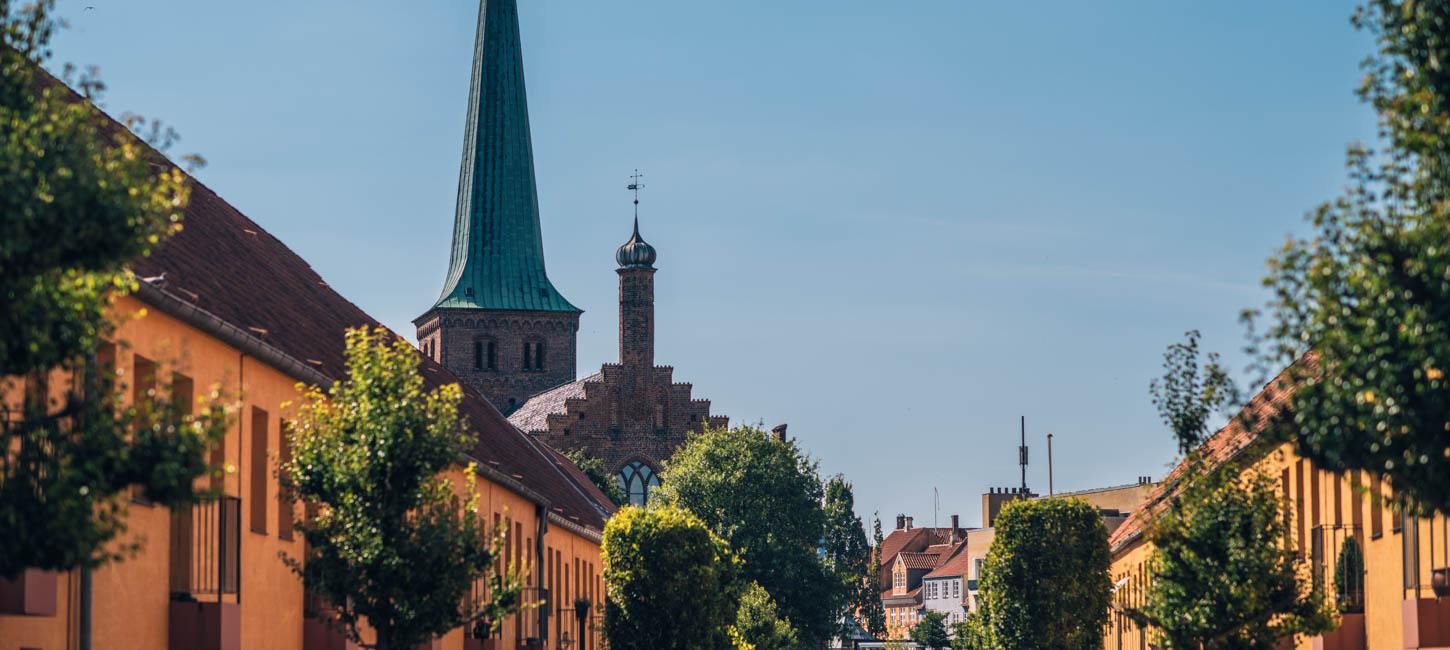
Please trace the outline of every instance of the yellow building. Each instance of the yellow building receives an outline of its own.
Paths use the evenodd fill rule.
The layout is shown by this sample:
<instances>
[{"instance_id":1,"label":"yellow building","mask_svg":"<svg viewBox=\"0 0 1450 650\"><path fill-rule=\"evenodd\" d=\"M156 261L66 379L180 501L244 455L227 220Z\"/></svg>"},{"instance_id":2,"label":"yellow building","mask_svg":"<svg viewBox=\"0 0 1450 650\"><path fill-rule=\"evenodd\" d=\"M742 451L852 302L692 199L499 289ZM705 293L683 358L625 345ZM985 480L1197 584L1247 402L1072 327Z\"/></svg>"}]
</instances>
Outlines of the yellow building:
<instances>
[{"instance_id":1,"label":"yellow building","mask_svg":"<svg viewBox=\"0 0 1450 650\"><path fill-rule=\"evenodd\" d=\"M344 330L377 322L334 291L298 255L205 187L195 183L182 232L165 242L152 256L133 262L142 290L115 303L115 340L99 353L115 366L124 391L141 397L152 387L200 396L217 386L235 406L234 422L212 460L229 468L222 479L222 500L174 513L133 497L128 506L128 538L145 541L137 556L92 572L90 629L96 648L204 650L344 648L337 636L304 615L304 590L278 554L301 555L303 544L291 525L302 510L281 497L274 470L288 454L282 433L297 401L297 382L324 385L344 375ZM575 598L602 602L599 544L603 523L613 506L572 463L516 429L474 390L465 388L463 409L479 441L469 456L479 466L481 508L509 532L507 561L527 568L530 602L550 601L505 622L501 635L484 642L457 629L431 646L450 650L515 647L559 648L566 634L573 649L600 647L593 620L576 619ZM0 650L68 650L77 646L81 632L81 573L27 572L17 581L0 582ZM421 371L432 386L458 382L455 376L426 358ZM53 391L69 385L61 377Z\"/></svg>"},{"instance_id":2,"label":"yellow building","mask_svg":"<svg viewBox=\"0 0 1450 650\"><path fill-rule=\"evenodd\" d=\"M1291 521L1291 545L1307 563L1314 579L1336 594L1335 567L1348 539L1353 538L1364 551L1363 589L1346 586L1346 610L1338 630L1319 637L1296 639L1292 647L1301 650L1384 650L1450 648L1450 589L1442 588L1438 598L1433 585L1436 574L1443 580L1450 572L1450 525L1444 516L1422 519L1401 516L1387 505L1392 492L1384 482L1363 472L1337 473L1325 471L1295 454L1291 443L1272 445L1240 421L1261 422L1283 405L1287 395L1277 384L1270 384L1245 407L1249 418L1236 418L1206 443L1214 462L1238 459L1278 480L1287 519ZM1138 650L1155 647L1152 630L1141 629L1123 614L1126 609L1142 605L1152 576L1146 565L1153 549L1144 534L1153 514L1164 508L1168 489L1183 470L1181 466L1162 482L1152 496L1109 536L1113 559L1114 603L1105 637L1106 650Z\"/></svg>"}]
</instances>

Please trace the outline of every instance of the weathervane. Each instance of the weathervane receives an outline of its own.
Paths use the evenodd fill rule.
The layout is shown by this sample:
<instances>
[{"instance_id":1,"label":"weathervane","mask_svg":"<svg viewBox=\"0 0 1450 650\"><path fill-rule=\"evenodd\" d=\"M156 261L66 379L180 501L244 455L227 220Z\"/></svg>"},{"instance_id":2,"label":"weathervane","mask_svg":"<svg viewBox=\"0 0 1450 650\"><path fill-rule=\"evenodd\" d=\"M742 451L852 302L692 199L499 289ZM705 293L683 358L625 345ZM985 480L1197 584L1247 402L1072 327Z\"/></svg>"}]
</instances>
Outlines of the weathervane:
<instances>
[{"instance_id":1,"label":"weathervane","mask_svg":"<svg viewBox=\"0 0 1450 650\"><path fill-rule=\"evenodd\" d=\"M630 177L632 181L626 189L633 192L634 215L637 221L638 214L639 196L639 190L644 188L644 184L639 181L644 177L637 168Z\"/></svg>"}]
</instances>

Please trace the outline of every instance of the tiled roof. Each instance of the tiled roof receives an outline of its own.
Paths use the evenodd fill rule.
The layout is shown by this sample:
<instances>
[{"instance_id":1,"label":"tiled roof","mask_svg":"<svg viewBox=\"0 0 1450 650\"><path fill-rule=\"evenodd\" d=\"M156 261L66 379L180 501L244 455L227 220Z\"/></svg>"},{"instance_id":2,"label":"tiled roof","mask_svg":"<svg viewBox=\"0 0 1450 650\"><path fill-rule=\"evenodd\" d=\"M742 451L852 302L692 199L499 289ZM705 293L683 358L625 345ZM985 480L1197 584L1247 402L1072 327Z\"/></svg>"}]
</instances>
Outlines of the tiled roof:
<instances>
[{"instance_id":1,"label":"tiled roof","mask_svg":"<svg viewBox=\"0 0 1450 650\"><path fill-rule=\"evenodd\" d=\"M945 559L930 573L926 575L924 579L961 576L966 577L969 573L971 559L967 551L967 541L963 540L953 548L951 552L945 555Z\"/></svg>"},{"instance_id":2,"label":"tiled roof","mask_svg":"<svg viewBox=\"0 0 1450 650\"><path fill-rule=\"evenodd\" d=\"M182 231L165 241L150 256L133 260L132 268L138 277L162 277L150 286L245 332L333 380L345 376L344 331L352 326L379 326L378 322L331 288L302 258L207 187L193 180L191 201L185 213ZM510 476L548 501L558 515L598 532L602 529L609 502L575 468L514 427L478 393L464 384L462 411L479 438L472 454L479 462ZM430 387L462 382L440 365L420 355L422 374Z\"/></svg>"},{"instance_id":3,"label":"tiled roof","mask_svg":"<svg viewBox=\"0 0 1450 650\"><path fill-rule=\"evenodd\" d=\"M902 552L898 556L907 569L934 569L937 565L941 557L941 553L913 552Z\"/></svg>"},{"instance_id":4,"label":"tiled roof","mask_svg":"<svg viewBox=\"0 0 1450 650\"><path fill-rule=\"evenodd\" d=\"M884 607L895 607L919 605L922 603L921 597L922 587L918 586L905 595L899 596L893 595L893 591L889 590L883 593L881 597L882 603Z\"/></svg>"},{"instance_id":5,"label":"tiled roof","mask_svg":"<svg viewBox=\"0 0 1450 650\"><path fill-rule=\"evenodd\" d=\"M1284 389L1289 374L1286 370L1260 390L1240 412L1203 444L1209 462L1216 466L1232 459L1255 443L1266 426L1287 404L1292 392ZM1180 479L1187 470L1187 464L1181 461L1155 488L1142 505L1131 513L1126 520L1109 535L1110 550L1117 553L1142 537L1149 523L1167 504L1168 498L1178 491ZM1310 359L1299 363L1313 363Z\"/></svg>"},{"instance_id":6,"label":"tiled roof","mask_svg":"<svg viewBox=\"0 0 1450 650\"><path fill-rule=\"evenodd\" d=\"M566 404L569 399L579 399L584 397L586 383L601 381L602 377L599 372L587 377L560 385L537 394L529 398L521 406L508 416L508 420L515 426L526 433L543 432L548 430L548 415L566 413Z\"/></svg>"}]
</instances>

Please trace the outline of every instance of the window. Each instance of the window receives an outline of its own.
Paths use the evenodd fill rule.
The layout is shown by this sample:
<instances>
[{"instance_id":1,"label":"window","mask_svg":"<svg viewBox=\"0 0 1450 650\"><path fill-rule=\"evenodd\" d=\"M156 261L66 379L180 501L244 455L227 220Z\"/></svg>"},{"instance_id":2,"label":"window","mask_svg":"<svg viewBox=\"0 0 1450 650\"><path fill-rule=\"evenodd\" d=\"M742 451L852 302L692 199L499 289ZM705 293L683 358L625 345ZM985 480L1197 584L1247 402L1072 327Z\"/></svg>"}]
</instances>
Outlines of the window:
<instances>
[{"instance_id":1,"label":"window","mask_svg":"<svg viewBox=\"0 0 1450 650\"><path fill-rule=\"evenodd\" d=\"M660 485L659 478L652 469L641 461L633 461L624 467L619 474L620 484L632 505L642 506L647 503L650 492Z\"/></svg>"},{"instance_id":2,"label":"window","mask_svg":"<svg viewBox=\"0 0 1450 650\"><path fill-rule=\"evenodd\" d=\"M293 540L294 511L294 504L290 494L279 485L278 498L278 538L289 541ZM282 422L279 428L279 463L285 465L291 461L291 455L290 428L287 422Z\"/></svg>"},{"instance_id":3,"label":"window","mask_svg":"<svg viewBox=\"0 0 1450 650\"><path fill-rule=\"evenodd\" d=\"M529 370L540 371L545 368L546 360L546 345L541 341L525 341L523 351L523 370Z\"/></svg>"},{"instance_id":4,"label":"window","mask_svg":"<svg viewBox=\"0 0 1450 650\"><path fill-rule=\"evenodd\" d=\"M140 426L146 426L154 409L157 390L157 364L136 354L133 358L133 366L132 405L136 410ZM151 506L152 502L145 494L144 488L140 485L134 485L131 489L131 498L135 503Z\"/></svg>"},{"instance_id":5,"label":"window","mask_svg":"<svg viewBox=\"0 0 1450 650\"><path fill-rule=\"evenodd\" d=\"M1371 537L1376 538L1381 536L1383 532L1382 511L1382 494L1381 483L1378 478L1371 478L1369 488L1371 492L1369 501Z\"/></svg>"},{"instance_id":6,"label":"window","mask_svg":"<svg viewBox=\"0 0 1450 650\"><path fill-rule=\"evenodd\" d=\"M254 406L251 411L251 469L250 474L251 530L256 533L267 534L267 523L268 461L267 457L268 445L268 415L266 411Z\"/></svg>"},{"instance_id":7,"label":"window","mask_svg":"<svg viewBox=\"0 0 1450 650\"><path fill-rule=\"evenodd\" d=\"M475 339L473 346L474 370L497 370L497 347L496 342L490 339L483 338Z\"/></svg>"}]
</instances>

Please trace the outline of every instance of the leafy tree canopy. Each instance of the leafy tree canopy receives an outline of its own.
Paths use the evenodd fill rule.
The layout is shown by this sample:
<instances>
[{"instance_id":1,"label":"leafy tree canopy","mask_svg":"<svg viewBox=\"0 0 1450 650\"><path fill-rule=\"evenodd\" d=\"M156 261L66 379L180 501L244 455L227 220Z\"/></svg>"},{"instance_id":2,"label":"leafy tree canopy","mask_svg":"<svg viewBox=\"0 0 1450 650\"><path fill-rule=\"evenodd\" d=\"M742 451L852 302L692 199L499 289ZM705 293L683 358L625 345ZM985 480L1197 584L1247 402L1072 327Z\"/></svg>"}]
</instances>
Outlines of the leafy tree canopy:
<instances>
[{"instance_id":1,"label":"leafy tree canopy","mask_svg":"<svg viewBox=\"0 0 1450 650\"><path fill-rule=\"evenodd\" d=\"M1270 649L1296 634L1315 635L1333 628L1333 620L1322 594L1315 593L1306 579L1307 569L1285 542L1290 532L1272 479L1253 470L1241 478L1238 468L1229 464L1194 478L1151 525L1148 538L1154 546L1145 606L1129 613L1139 622L1153 627L1166 648L1186 650L1233 650Z\"/></svg>"},{"instance_id":2,"label":"leafy tree canopy","mask_svg":"<svg viewBox=\"0 0 1450 650\"><path fill-rule=\"evenodd\" d=\"M1106 529L1096 509L1082 500L1052 499L1015 501L1004 507L995 522L995 537L987 556L980 587L985 641L992 650L1094 650L1101 647L1103 627L1107 621L1111 590L1109 574L1110 560Z\"/></svg>"},{"instance_id":3,"label":"leafy tree canopy","mask_svg":"<svg viewBox=\"0 0 1450 650\"><path fill-rule=\"evenodd\" d=\"M1268 329L1251 337L1265 373L1290 366L1291 406L1278 429L1321 468L1337 471L1360 469L1388 477L1397 494L1417 508L1450 512L1450 378L1450 203L1450 65L1450 0L1368 0L1355 15L1354 24L1376 37L1379 50L1364 62L1367 73L1357 93L1379 116L1380 151L1356 144L1348 151L1349 186L1345 194L1311 212L1312 235L1291 240L1270 259L1266 284L1273 296L1264 314L1246 312L1249 323L1267 315Z\"/></svg>"},{"instance_id":4,"label":"leafy tree canopy","mask_svg":"<svg viewBox=\"0 0 1450 650\"><path fill-rule=\"evenodd\" d=\"M745 590L741 598L735 626L737 650L792 650L798 647L798 635L790 621L780 617L776 604L767 592L757 584L751 583Z\"/></svg>"},{"instance_id":5,"label":"leafy tree canopy","mask_svg":"<svg viewBox=\"0 0 1450 650\"><path fill-rule=\"evenodd\" d=\"M110 314L114 298L136 287L125 266L177 230L189 196L186 176L159 153L175 136L159 124L134 116L126 121L135 129L151 128L151 146L112 123L94 107L104 87L93 72L72 80L78 93L43 71L56 25L53 0L17 5L9 0L0 0L0 149L0 349L0 377L8 377L0 392L25 392L23 404L0 406L0 471L0 569L0 577L13 577L26 567L61 569L96 566L134 552L140 541L116 542L125 530L125 505L120 493L134 484L162 506L182 506L200 497L192 487L206 471L205 448L225 435L226 417L215 396L199 416L193 416L189 394L176 403L165 385L139 396L135 404L123 400L113 371L94 362L96 350L113 329Z\"/></svg>"},{"instance_id":6,"label":"leafy tree canopy","mask_svg":"<svg viewBox=\"0 0 1450 650\"><path fill-rule=\"evenodd\" d=\"M576 464L599 490L616 506L624 506L627 502L627 498L618 480L607 472L603 460L583 450L567 450L562 454Z\"/></svg>"},{"instance_id":7,"label":"leafy tree canopy","mask_svg":"<svg viewBox=\"0 0 1450 650\"><path fill-rule=\"evenodd\" d=\"M520 582L516 573L501 575L494 568L503 538L487 539L473 484L473 466L464 472L468 485L456 486L443 473L458 462L474 439L458 409L462 391L455 383L429 391L418 371L420 356L411 345L382 328L349 330L346 345L348 377L324 392L314 387L301 387L305 394L290 432L293 457L279 472L286 487L316 509L316 516L298 525L308 545L304 558L286 558L308 592L321 597L335 611L336 621L353 641L362 644L364 624L375 631L378 650L410 648L475 620L496 623L518 608ZM471 588L485 579L489 586L482 602L470 602Z\"/></svg>"},{"instance_id":8,"label":"leafy tree canopy","mask_svg":"<svg viewBox=\"0 0 1450 650\"><path fill-rule=\"evenodd\" d=\"M882 607L876 588L878 576L869 572L872 550L868 544L863 524L855 513L853 488L843 475L835 475L826 482L824 504L826 527L822 545L823 555L826 565L838 578L843 596L840 609L834 618L842 624L835 634L839 636L849 633L854 627L851 623L861 614L870 615L869 609Z\"/></svg>"},{"instance_id":9,"label":"leafy tree canopy","mask_svg":"<svg viewBox=\"0 0 1450 650\"><path fill-rule=\"evenodd\" d=\"M914 642L929 649L935 649L946 648L950 646L951 640L945 623L946 615L938 611L927 611L913 628L910 633L910 639Z\"/></svg>"},{"instance_id":10,"label":"leafy tree canopy","mask_svg":"<svg viewBox=\"0 0 1450 650\"><path fill-rule=\"evenodd\" d=\"M605 632L610 648L617 650L721 650L733 647L732 632L740 599L740 564L726 542L713 534L705 524L687 510L658 504L648 509L626 506L607 521L603 538L603 577L606 585Z\"/></svg>"},{"instance_id":11,"label":"leafy tree canopy","mask_svg":"<svg viewBox=\"0 0 1450 650\"><path fill-rule=\"evenodd\" d=\"M862 627L874 637L878 639L884 638L887 633L886 618L883 605L879 596L882 556L881 548L884 538L879 513L873 515L873 533L871 553L868 568L868 583L871 598L858 612Z\"/></svg>"},{"instance_id":12,"label":"leafy tree canopy","mask_svg":"<svg viewBox=\"0 0 1450 650\"><path fill-rule=\"evenodd\" d=\"M657 496L660 503L679 507L692 512L742 556L745 579L762 585L778 605L782 615L794 624L805 644L823 641L835 631L837 613L844 597L837 577L823 563L817 550L825 532L825 515L822 504L823 488L815 464L791 441L780 441L758 428L748 426L730 429L709 429L695 436L672 457Z\"/></svg>"}]
</instances>

